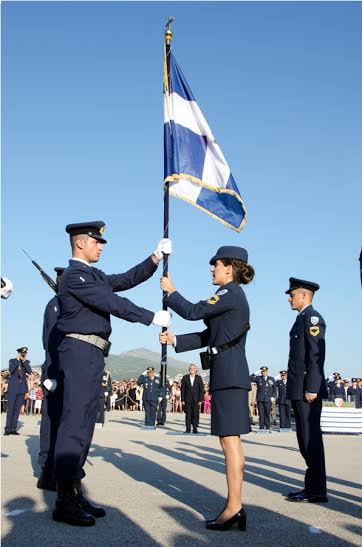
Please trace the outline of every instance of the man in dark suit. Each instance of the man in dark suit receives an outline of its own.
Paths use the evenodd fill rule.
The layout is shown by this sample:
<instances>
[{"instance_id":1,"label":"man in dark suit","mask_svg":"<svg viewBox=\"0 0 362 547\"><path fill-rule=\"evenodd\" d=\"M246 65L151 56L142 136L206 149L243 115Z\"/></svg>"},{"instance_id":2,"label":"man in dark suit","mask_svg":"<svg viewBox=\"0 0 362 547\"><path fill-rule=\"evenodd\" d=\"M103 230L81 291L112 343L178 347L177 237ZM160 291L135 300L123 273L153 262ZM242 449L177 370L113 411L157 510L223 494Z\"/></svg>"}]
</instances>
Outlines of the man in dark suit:
<instances>
[{"instance_id":1,"label":"man in dark suit","mask_svg":"<svg viewBox=\"0 0 362 547\"><path fill-rule=\"evenodd\" d=\"M295 502L324 503L328 501L326 493L326 476L324 450L322 435L320 427L320 419L322 408L322 399L327 397L327 391L324 378L325 342L325 332L326 326L323 318L311 305L315 293L319 288L319 284L290 277L290 287L286 292L289 296L289 301L292 309L300 312L290 332L290 349L288 365L287 399L291 400L294 413L297 437L300 451L307 465L304 481L305 485L303 491L287 494L287 500Z\"/></svg>"},{"instance_id":2,"label":"man in dark suit","mask_svg":"<svg viewBox=\"0 0 362 547\"><path fill-rule=\"evenodd\" d=\"M29 360L26 359L28 348L26 347L22 347L17 349L18 354L16 358L10 359L9 364L8 395L8 403L6 425L4 435L20 435L17 431L17 424L22 404L24 403L24 397L28 390L26 375L32 373Z\"/></svg>"},{"instance_id":3,"label":"man in dark suit","mask_svg":"<svg viewBox=\"0 0 362 547\"><path fill-rule=\"evenodd\" d=\"M191 424L192 426L194 435L198 433L199 416L200 408L203 400L204 390L204 386L202 378L197 375L197 368L193 363L189 367L189 374L183 376L181 384L181 400L185 410L186 433L191 433Z\"/></svg>"},{"instance_id":4,"label":"man in dark suit","mask_svg":"<svg viewBox=\"0 0 362 547\"><path fill-rule=\"evenodd\" d=\"M291 406L289 401L286 396L287 384L287 371L283 370L280 373L281 378L276 381L277 395L277 403L279 408L280 424L280 428L283 429L287 428L288 430L291 426L290 420L291 412Z\"/></svg>"}]
</instances>

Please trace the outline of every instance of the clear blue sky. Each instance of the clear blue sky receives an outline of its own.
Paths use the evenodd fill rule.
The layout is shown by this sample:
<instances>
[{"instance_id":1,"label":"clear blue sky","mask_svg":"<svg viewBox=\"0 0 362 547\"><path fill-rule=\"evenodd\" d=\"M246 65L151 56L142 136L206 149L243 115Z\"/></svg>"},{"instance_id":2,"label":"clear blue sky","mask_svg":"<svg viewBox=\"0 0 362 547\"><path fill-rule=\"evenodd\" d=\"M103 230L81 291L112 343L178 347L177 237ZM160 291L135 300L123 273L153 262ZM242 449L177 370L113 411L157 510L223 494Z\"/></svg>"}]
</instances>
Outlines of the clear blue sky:
<instances>
[{"instance_id":1,"label":"clear blue sky","mask_svg":"<svg viewBox=\"0 0 362 547\"><path fill-rule=\"evenodd\" d=\"M173 51L229 163L248 210L248 224L239 235L184 202L171 198L171 234L175 246L170 266L176 288L193 302L212 295L208 261L219 246L228 244L245 246L256 272L255 281L245 289L250 303L252 330L248 336L247 353L251 371L267 363L274 374L287 364L290 329L295 319L284 294L290 275L313 280L322 285L314 303L327 322L326 374L338 370L344 375L362 375L361 350L361 293L358 260L361 245L362 149L362 3L285 3L232 3L2 2L2 274L12 279L16 290L10 300L2 302L2 369L21 344L30 346L29 358L35 366L43 361L41 338L43 310L52 293L20 250L23 246L53 276L52 267L68 264L69 244L63 227L69 222L104 219L108 243L99 266L108 273L124 271L151 253L162 234L163 122L162 84L164 24L171 13L175 17ZM113 319L113 354L142 346L158 350L157 329ZM150 310L160 309L159 272L148 282L124 295ZM178 333L202 329L202 323L188 323L174 316L173 332ZM182 355L185 360L198 358L196 352Z\"/></svg>"}]
</instances>

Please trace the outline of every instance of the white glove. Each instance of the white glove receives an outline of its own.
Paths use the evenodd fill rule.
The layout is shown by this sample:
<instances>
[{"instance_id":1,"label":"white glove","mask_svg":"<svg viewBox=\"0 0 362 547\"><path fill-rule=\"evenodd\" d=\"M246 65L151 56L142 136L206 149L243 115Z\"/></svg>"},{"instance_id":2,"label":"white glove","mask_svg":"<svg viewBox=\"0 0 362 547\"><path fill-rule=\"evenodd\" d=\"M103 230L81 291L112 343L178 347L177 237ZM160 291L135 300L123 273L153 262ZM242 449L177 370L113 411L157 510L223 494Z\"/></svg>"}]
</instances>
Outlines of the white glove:
<instances>
[{"instance_id":1,"label":"white glove","mask_svg":"<svg viewBox=\"0 0 362 547\"><path fill-rule=\"evenodd\" d=\"M163 310L159 310L161 311L156 312L153 319L152 323L157 326L162 327L170 327L171 323L171 315L169 311Z\"/></svg>"},{"instance_id":2,"label":"white glove","mask_svg":"<svg viewBox=\"0 0 362 547\"><path fill-rule=\"evenodd\" d=\"M2 277L1 280L5 283L4 287L1 287L1 298L5 299L9 298L13 291L13 284L8 278L4 277Z\"/></svg>"},{"instance_id":3,"label":"white glove","mask_svg":"<svg viewBox=\"0 0 362 547\"><path fill-rule=\"evenodd\" d=\"M169 398L169 395L166 395L166 400L170 399Z\"/></svg>"},{"instance_id":4,"label":"white glove","mask_svg":"<svg viewBox=\"0 0 362 547\"><path fill-rule=\"evenodd\" d=\"M51 392L55 391L55 390L57 386L57 381L54 379L46 379L45 381L44 379L43 385L47 390Z\"/></svg>"},{"instance_id":5,"label":"white glove","mask_svg":"<svg viewBox=\"0 0 362 547\"><path fill-rule=\"evenodd\" d=\"M159 396L158 399L159 402L161 402L163 398L161 397L163 396Z\"/></svg>"},{"instance_id":6,"label":"white glove","mask_svg":"<svg viewBox=\"0 0 362 547\"><path fill-rule=\"evenodd\" d=\"M274 402L275 400L275 398L273 397L271 397L271 402Z\"/></svg>"},{"instance_id":7,"label":"white glove","mask_svg":"<svg viewBox=\"0 0 362 547\"><path fill-rule=\"evenodd\" d=\"M157 260L161 260L163 258L163 254L170 255L172 254L172 241L169 239L165 238L159 241L156 249L153 254L156 256Z\"/></svg>"},{"instance_id":8,"label":"white glove","mask_svg":"<svg viewBox=\"0 0 362 547\"><path fill-rule=\"evenodd\" d=\"M105 397L109 396L108 395L108 393L106 390L104 393Z\"/></svg>"}]
</instances>

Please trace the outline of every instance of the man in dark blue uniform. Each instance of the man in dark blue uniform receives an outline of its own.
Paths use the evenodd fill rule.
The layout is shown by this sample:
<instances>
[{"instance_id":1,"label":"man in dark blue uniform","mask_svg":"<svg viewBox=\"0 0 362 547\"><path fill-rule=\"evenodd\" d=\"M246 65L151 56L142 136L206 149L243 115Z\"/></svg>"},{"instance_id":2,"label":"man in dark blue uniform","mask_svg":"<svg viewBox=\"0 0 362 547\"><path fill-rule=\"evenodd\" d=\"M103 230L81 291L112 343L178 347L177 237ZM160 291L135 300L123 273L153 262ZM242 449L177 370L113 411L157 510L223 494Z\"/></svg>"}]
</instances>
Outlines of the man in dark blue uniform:
<instances>
[{"instance_id":1,"label":"man in dark blue uniform","mask_svg":"<svg viewBox=\"0 0 362 547\"><path fill-rule=\"evenodd\" d=\"M160 378L155 376L154 368L150 366L146 369L146 374L143 373L138 379L138 385L143 387L143 394L142 399L145 412L145 425L154 427L156 423L156 415L157 411L158 403L161 403L163 395L162 394L162 390L160 388Z\"/></svg>"},{"instance_id":2,"label":"man in dark blue uniform","mask_svg":"<svg viewBox=\"0 0 362 547\"><path fill-rule=\"evenodd\" d=\"M37 483L38 488L47 490L56 491L56 483L53 476L54 464L54 452L56 439L59 426L62 409L62 387L59 381L59 366L57 349L63 338L63 334L57 329L57 323L60 312L60 306L58 297L56 294L48 303L44 312L43 329L43 345L45 352L45 361L42 367L41 381L44 395L42 404L42 408L40 432L40 444L39 461L42 471ZM56 275L56 284L58 289L64 268L60 267L54 268Z\"/></svg>"},{"instance_id":3,"label":"man in dark blue uniform","mask_svg":"<svg viewBox=\"0 0 362 547\"><path fill-rule=\"evenodd\" d=\"M286 398L287 384L287 371L283 370L280 373L281 378L276 381L277 395L277 402L279 410L280 426L281 429L290 428L291 426L290 420L291 414L291 408L290 401Z\"/></svg>"},{"instance_id":4,"label":"man in dark blue uniform","mask_svg":"<svg viewBox=\"0 0 362 547\"><path fill-rule=\"evenodd\" d=\"M170 240L162 240L154 253L137 266L122 274L108 275L90 265L99 260L105 241L103 237L104 223L100 221L67 225L66 230L70 237L72 252L72 259L63 274L58 294L61 312L58 322L58 328L65 335L58 349L59 355L59 377L63 391L63 408L56 440L54 462L54 475L57 482L58 497L53 515L54 520L82 526L90 526L95 524L95 517L105 516L105 509L94 507L84 498L81 488L81 480L85 475L83 468L88 454L96 422L98 402L104 367L104 358L109 348L108 339L111 333L110 315L113 315L130 322L137 322L148 325L166 326L170 321L170 313L163 311L155 313L137 306L125 298L122 298L113 293L129 289L150 278L156 270L164 252L170 254Z\"/></svg>"},{"instance_id":5,"label":"man in dark blue uniform","mask_svg":"<svg viewBox=\"0 0 362 547\"><path fill-rule=\"evenodd\" d=\"M167 415L167 404L170 397L171 386L167 378L166 377L166 382L165 386L161 387L160 388L160 393L159 397L163 397L162 398L159 402L158 406L157 419L157 425L161 425L161 426L165 424ZM161 377L161 372L160 370L159 377Z\"/></svg>"},{"instance_id":6,"label":"man in dark blue uniform","mask_svg":"<svg viewBox=\"0 0 362 547\"><path fill-rule=\"evenodd\" d=\"M330 387L330 400L334 402L335 402L336 399L341 399L345 401L346 399L344 386L343 385L340 376L336 376L335 379L334 385Z\"/></svg>"},{"instance_id":7,"label":"man in dark blue uniform","mask_svg":"<svg viewBox=\"0 0 362 547\"><path fill-rule=\"evenodd\" d=\"M340 376L341 375L337 372L334 372L332 376L333 376L333 379L328 379L327 385L328 395L328 400L332 402L335 400L332 397L332 392L335 386L335 381L338 376Z\"/></svg>"},{"instance_id":8,"label":"man in dark blue uniform","mask_svg":"<svg viewBox=\"0 0 362 547\"><path fill-rule=\"evenodd\" d=\"M348 387L347 392L347 400L352 403L354 403L356 399L356 394L358 389L357 384L357 378L352 378L351 383L352 381L352 385Z\"/></svg>"},{"instance_id":9,"label":"man in dark blue uniform","mask_svg":"<svg viewBox=\"0 0 362 547\"><path fill-rule=\"evenodd\" d=\"M97 424L104 425L105 407L106 401L108 397L112 394L112 381L111 377L110 372L105 370L103 374L100 395L98 401L98 409Z\"/></svg>"},{"instance_id":10,"label":"man in dark blue uniform","mask_svg":"<svg viewBox=\"0 0 362 547\"><path fill-rule=\"evenodd\" d=\"M255 380L257 388L256 398L259 416L259 430L270 430L270 418L271 406L272 398L275 398L275 381L273 377L268 375L268 367L264 366L260 368L261 376L256 376Z\"/></svg>"},{"instance_id":11,"label":"man in dark blue uniform","mask_svg":"<svg viewBox=\"0 0 362 547\"><path fill-rule=\"evenodd\" d=\"M20 435L17 431L17 424L21 408L24 402L24 397L28 390L26 374L31 374L32 372L29 360L26 359L28 348L24 346L17 349L18 354L16 358L10 359L9 364L8 393L7 394L8 398L6 423L4 435Z\"/></svg>"},{"instance_id":12,"label":"man in dark blue uniform","mask_svg":"<svg viewBox=\"0 0 362 547\"><path fill-rule=\"evenodd\" d=\"M291 308L299 312L296 320L290 332L290 349L288 365L287 399L291 401L295 419L297 437L300 451L307 465L305 476L305 485L303 491L287 494L287 500L295 502L323 503L328 501L326 493L326 478L324 449L322 435L320 427L320 419L322 408L322 399L327 397L327 391L324 379L325 341L325 332L326 326L323 318L312 306L313 295L319 288L319 284L295 278L289 278L290 285L287 291Z\"/></svg>"},{"instance_id":13,"label":"man in dark blue uniform","mask_svg":"<svg viewBox=\"0 0 362 547\"><path fill-rule=\"evenodd\" d=\"M358 408L362 408L362 392L361 379L359 378L355 379L357 380L356 385L357 383L357 389L355 393L355 408L360 409Z\"/></svg>"}]
</instances>

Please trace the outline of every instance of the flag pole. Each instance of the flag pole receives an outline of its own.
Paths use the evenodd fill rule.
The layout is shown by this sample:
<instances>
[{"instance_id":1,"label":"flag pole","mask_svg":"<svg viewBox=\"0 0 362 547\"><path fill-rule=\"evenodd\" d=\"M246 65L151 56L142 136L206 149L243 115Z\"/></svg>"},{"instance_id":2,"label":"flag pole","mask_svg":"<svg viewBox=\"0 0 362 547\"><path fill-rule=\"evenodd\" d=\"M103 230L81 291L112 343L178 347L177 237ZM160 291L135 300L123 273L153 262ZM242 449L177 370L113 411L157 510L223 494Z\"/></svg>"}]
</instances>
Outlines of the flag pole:
<instances>
[{"instance_id":1,"label":"flag pole","mask_svg":"<svg viewBox=\"0 0 362 547\"><path fill-rule=\"evenodd\" d=\"M173 20L173 16L170 16L167 22L164 38L164 42L165 46L164 51L165 58L164 59L164 77L165 93L170 93L169 86L170 81L169 77L170 59L170 54L172 35L171 25ZM165 182L164 187L164 230L163 237L168 239L169 235L169 184ZM161 387L165 387L167 379L167 344L161 344ZM168 255L164 254L163 263L163 276L167 276L168 272ZM167 305L165 301L166 292L164 290L163 295L163 310L167 310ZM167 331L167 328L163 327L162 332Z\"/></svg>"}]
</instances>

